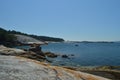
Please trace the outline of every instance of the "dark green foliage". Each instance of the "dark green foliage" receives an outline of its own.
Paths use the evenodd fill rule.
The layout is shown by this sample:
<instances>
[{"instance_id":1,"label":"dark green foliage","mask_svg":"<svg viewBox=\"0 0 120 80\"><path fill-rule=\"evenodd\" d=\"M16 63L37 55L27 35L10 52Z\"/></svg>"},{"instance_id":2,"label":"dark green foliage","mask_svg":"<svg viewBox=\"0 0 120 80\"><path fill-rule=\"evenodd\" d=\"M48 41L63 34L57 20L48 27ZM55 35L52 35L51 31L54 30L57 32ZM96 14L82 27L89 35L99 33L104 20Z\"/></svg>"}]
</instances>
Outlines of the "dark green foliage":
<instances>
[{"instance_id":1,"label":"dark green foliage","mask_svg":"<svg viewBox=\"0 0 120 80\"><path fill-rule=\"evenodd\" d=\"M2 44L7 46L11 45L9 46L16 45L17 44L16 37L15 38L14 34L17 34L29 36L34 38L38 40L44 41L48 41L61 42L65 40L60 38L56 38L44 36L31 35L24 33L13 30L11 32L10 30L8 31L2 28L0 28L0 44Z\"/></svg>"},{"instance_id":2,"label":"dark green foliage","mask_svg":"<svg viewBox=\"0 0 120 80\"><path fill-rule=\"evenodd\" d=\"M61 42L65 40L61 38L57 38L44 36L31 35L24 33L12 30L12 31L9 30L8 32L12 34L19 34L29 36L34 38L38 40L45 41L50 41Z\"/></svg>"},{"instance_id":3,"label":"dark green foliage","mask_svg":"<svg viewBox=\"0 0 120 80\"><path fill-rule=\"evenodd\" d=\"M0 29L0 44L7 45L13 45L15 43L16 39L17 38L13 35L8 33L9 32L1 28Z\"/></svg>"},{"instance_id":4,"label":"dark green foliage","mask_svg":"<svg viewBox=\"0 0 120 80\"><path fill-rule=\"evenodd\" d=\"M11 34L16 34L27 35L28 37L28 34L17 31L13 30L12 31L10 30L7 32Z\"/></svg>"},{"instance_id":5,"label":"dark green foliage","mask_svg":"<svg viewBox=\"0 0 120 80\"><path fill-rule=\"evenodd\" d=\"M61 38L56 38L52 37L42 36L30 35L30 36L39 40L46 41L50 41L61 42L65 40Z\"/></svg>"}]
</instances>

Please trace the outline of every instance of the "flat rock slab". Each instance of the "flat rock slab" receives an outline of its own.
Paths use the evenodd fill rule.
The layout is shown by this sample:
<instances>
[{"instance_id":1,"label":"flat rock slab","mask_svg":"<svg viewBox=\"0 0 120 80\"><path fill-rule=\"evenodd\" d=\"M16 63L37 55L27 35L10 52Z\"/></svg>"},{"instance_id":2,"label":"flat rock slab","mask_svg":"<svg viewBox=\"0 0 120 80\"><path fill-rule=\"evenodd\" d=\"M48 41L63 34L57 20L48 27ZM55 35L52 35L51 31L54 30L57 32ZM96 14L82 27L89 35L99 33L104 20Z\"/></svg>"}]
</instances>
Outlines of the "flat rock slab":
<instances>
[{"instance_id":1,"label":"flat rock slab","mask_svg":"<svg viewBox=\"0 0 120 80\"><path fill-rule=\"evenodd\" d=\"M23 58L22 57L8 56L0 55L0 80L110 80L102 77L101 77L85 73L76 71L73 71L68 69L55 66L51 66L47 64L40 62L29 59Z\"/></svg>"},{"instance_id":2,"label":"flat rock slab","mask_svg":"<svg viewBox=\"0 0 120 80\"><path fill-rule=\"evenodd\" d=\"M10 48L9 48L2 45L0 45L0 54L5 55L19 55L24 53L26 52L20 49Z\"/></svg>"}]
</instances>

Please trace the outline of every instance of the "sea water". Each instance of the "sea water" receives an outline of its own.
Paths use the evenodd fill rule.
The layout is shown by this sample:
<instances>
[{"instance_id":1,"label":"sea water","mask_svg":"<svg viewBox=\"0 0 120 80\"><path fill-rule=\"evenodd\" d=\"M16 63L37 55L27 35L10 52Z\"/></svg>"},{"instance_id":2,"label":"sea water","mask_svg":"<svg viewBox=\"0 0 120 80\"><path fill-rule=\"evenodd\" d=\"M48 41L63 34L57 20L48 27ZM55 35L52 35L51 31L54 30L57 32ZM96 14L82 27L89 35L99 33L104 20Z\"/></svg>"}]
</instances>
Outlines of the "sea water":
<instances>
[{"instance_id":1,"label":"sea water","mask_svg":"<svg viewBox=\"0 0 120 80\"><path fill-rule=\"evenodd\" d=\"M109 43L95 42L91 43L81 42L77 43L73 42L65 42L63 43L49 43L48 45L44 45L42 46L42 50L45 52L52 52L60 55L65 54L67 55L70 57L68 58L63 58L60 56L59 56L56 58L49 58L49 60L51 60L53 65L57 65L70 66L100 66L109 65L116 66L120 66L120 43ZM70 56L68 55L74 55L75 56Z\"/></svg>"}]
</instances>

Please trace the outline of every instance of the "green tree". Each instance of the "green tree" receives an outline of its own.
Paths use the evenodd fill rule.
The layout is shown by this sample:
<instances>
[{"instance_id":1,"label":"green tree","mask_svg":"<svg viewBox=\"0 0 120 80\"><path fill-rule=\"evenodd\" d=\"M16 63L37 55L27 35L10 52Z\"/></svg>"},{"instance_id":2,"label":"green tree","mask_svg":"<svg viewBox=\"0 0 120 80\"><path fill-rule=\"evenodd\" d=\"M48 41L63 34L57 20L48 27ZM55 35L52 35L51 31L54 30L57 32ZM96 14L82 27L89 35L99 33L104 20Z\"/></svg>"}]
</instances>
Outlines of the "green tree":
<instances>
[{"instance_id":1,"label":"green tree","mask_svg":"<svg viewBox=\"0 0 120 80\"><path fill-rule=\"evenodd\" d=\"M16 37L13 35L9 33L7 33L9 32L4 29L0 28L0 44L7 45L5 46L10 45L11 45L15 42L13 41L16 41Z\"/></svg>"}]
</instances>

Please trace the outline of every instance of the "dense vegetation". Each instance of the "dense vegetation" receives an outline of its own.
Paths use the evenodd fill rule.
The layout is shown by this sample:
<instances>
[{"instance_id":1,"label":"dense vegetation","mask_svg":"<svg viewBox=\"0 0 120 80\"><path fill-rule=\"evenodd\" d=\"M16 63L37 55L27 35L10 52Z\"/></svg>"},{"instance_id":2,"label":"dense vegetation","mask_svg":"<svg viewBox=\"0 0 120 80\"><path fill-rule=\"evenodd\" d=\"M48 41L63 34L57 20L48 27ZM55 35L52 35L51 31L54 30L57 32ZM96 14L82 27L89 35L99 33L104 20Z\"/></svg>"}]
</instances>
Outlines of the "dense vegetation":
<instances>
[{"instance_id":1,"label":"dense vegetation","mask_svg":"<svg viewBox=\"0 0 120 80\"><path fill-rule=\"evenodd\" d=\"M44 41L48 41L61 42L65 40L61 38L57 38L44 36L31 35L17 31L14 30L10 31L11 30L8 31L2 28L0 28L0 44L1 44L5 43L3 44L14 42L16 41L16 36L15 38L14 34L19 34L29 36L34 38L38 40Z\"/></svg>"},{"instance_id":2,"label":"dense vegetation","mask_svg":"<svg viewBox=\"0 0 120 80\"><path fill-rule=\"evenodd\" d=\"M2 44L8 46L13 45L16 41L16 37L12 34L9 33L9 32L2 28L0 28L0 44Z\"/></svg>"},{"instance_id":3,"label":"dense vegetation","mask_svg":"<svg viewBox=\"0 0 120 80\"><path fill-rule=\"evenodd\" d=\"M42 36L30 35L32 37L42 41L51 41L60 42L64 41L64 39L58 38L49 37L45 36Z\"/></svg>"},{"instance_id":4,"label":"dense vegetation","mask_svg":"<svg viewBox=\"0 0 120 80\"><path fill-rule=\"evenodd\" d=\"M44 36L31 35L24 33L12 30L12 31L9 30L8 32L12 34L17 34L26 35L34 38L38 40L44 41L48 41L61 42L65 40L61 38L57 38Z\"/></svg>"}]
</instances>

